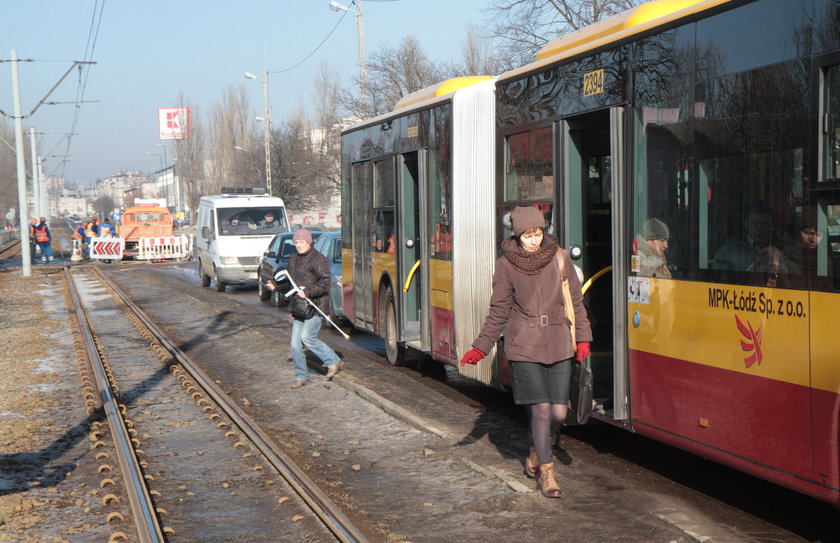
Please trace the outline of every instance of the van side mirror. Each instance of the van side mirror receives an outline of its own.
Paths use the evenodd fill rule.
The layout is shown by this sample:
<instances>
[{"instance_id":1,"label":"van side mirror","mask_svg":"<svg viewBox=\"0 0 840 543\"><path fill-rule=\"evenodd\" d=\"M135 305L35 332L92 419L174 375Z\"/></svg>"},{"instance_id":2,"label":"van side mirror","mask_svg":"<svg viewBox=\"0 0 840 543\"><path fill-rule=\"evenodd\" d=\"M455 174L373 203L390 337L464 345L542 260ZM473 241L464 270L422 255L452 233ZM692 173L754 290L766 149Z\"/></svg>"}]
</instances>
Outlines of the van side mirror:
<instances>
[{"instance_id":1,"label":"van side mirror","mask_svg":"<svg viewBox=\"0 0 840 543\"><path fill-rule=\"evenodd\" d=\"M203 226L201 230L201 234L203 239L208 239L211 237L210 230L208 226Z\"/></svg>"},{"instance_id":2,"label":"van side mirror","mask_svg":"<svg viewBox=\"0 0 840 543\"><path fill-rule=\"evenodd\" d=\"M277 256L275 252L271 251L265 253L265 258L277 258Z\"/></svg>"}]
</instances>

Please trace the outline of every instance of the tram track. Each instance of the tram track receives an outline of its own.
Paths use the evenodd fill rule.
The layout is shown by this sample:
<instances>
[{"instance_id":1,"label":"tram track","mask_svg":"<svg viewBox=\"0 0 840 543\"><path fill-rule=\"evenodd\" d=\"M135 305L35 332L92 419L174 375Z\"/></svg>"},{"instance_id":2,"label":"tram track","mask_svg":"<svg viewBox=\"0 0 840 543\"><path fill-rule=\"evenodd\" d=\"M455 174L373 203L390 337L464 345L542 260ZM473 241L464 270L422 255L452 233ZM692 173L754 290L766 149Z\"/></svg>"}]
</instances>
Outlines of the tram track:
<instances>
[{"instance_id":1,"label":"tram track","mask_svg":"<svg viewBox=\"0 0 840 543\"><path fill-rule=\"evenodd\" d=\"M65 277L81 332L81 347L90 363L98 397L83 374L83 391L90 414L99 411L108 422L94 426L90 440L100 443L108 433L119 461L123 491L129 500L131 521L136 525L130 538L124 529L113 539L145 542L206 540L207 526L194 523L213 514L226 521L213 529L213 541L238 540L236 536L247 535L251 541L324 541L361 542L369 540L277 445L137 307L113 282L93 266L71 272L65 267ZM115 511L107 519L120 521L125 514ZM127 339L130 327L143 339ZM119 493L114 492L109 502L120 503ZM143 354L138 354L140 342L147 344Z\"/></svg>"}]
</instances>

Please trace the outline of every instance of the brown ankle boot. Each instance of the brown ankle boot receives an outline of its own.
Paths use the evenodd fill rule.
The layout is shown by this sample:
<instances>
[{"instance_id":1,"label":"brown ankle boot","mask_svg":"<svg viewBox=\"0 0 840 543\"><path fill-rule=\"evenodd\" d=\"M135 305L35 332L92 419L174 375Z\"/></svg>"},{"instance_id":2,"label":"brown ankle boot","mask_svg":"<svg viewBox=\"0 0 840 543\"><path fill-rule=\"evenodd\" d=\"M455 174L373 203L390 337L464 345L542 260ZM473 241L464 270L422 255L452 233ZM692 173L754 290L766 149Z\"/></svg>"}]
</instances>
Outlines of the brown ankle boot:
<instances>
[{"instance_id":1,"label":"brown ankle boot","mask_svg":"<svg viewBox=\"0 0 840 543\"><path fill-rule=\"evenodd\" d=\"M538 473L537 486L542 495L549 498L561 498L561 492L559 486L555 480L553 468L553 463L549 463L539 465Z\"/></svg>"},{"instance_id":2,"label":"brown ankle boot","mask_svg":"<svg viewBox=\"0 0 840 543\"><path fill-rule=\"evenodd\" d=\"M527 476L531 478L536 478L539 468L539 462L537 452L535 447L531 444L529 455L525 461L525 467L524 471Z\"/></svg>"}]
</instances>

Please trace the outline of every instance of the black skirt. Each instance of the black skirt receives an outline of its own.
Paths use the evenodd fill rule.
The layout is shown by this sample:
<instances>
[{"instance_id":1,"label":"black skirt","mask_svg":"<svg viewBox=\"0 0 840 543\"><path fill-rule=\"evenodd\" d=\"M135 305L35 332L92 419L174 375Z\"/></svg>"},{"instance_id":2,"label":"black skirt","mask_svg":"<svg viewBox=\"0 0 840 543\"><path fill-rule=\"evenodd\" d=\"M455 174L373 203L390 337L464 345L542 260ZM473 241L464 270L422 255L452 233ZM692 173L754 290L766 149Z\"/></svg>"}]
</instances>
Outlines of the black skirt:
<instances>
[{"instance_id":1,"label":"black skirt","mask_svg":"<svg viewBox=\"0 0 840 543\"><path fill-rule=\"evenodd\" d=\"M546 364L524 361L511 361L514 402L518 405L550 402L554 404L569 405L569 397L571 370L571 359Z\"/></svg>"}]
</instances>

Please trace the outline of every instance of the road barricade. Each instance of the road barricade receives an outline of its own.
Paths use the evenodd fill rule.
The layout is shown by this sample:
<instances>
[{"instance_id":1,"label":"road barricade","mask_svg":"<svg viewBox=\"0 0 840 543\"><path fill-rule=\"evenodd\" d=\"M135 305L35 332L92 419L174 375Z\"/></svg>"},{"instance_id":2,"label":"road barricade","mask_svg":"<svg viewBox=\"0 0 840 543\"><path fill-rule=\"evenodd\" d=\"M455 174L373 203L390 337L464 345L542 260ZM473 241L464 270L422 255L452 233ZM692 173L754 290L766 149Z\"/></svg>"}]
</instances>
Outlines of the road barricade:
<instances>
[{"instance_id":1,"label":"road barricade","mask_svg":"<svg viewBox=\"0 0 840 543\"><path fill-rule=\"evenodd\" d=\"M124 238L102 237L92 237L90 240L90 256L91 260L122 260L125 244Z\"/></svg>"},{"instance_id":2,"label":"road barricade","mask_svg":"<svg viewBox=\"0 0 840 543\"><path fill-rule=\"evenodd\" d=\"M190 258L192 251L192 247L193 241L192 236L180 235L180 236L146 238L139 239L136 258L139 260L164 260L171 259L186 260Z\"/></svg>"}]
</instances>

